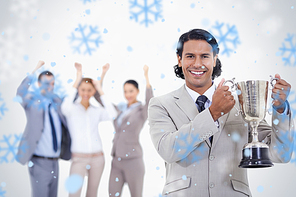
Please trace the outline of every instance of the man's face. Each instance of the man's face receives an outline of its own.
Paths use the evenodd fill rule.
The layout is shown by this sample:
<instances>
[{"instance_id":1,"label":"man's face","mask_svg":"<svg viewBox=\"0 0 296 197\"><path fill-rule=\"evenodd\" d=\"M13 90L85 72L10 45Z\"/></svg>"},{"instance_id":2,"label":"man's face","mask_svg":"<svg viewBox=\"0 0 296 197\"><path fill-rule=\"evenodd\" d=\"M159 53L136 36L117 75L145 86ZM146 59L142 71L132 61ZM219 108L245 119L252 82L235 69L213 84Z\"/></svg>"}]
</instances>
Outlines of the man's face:
<instances>
[{"instance_id":1,"label":"man's face","mask_svg":"<svg viewBox=\"0 0 296 197\"><path fill-rule=\"evenodd\" d=\"M41 78L41 79L38 83L39 86L41 90L41 93L45 94L46 93L52 93L54 88L54 77L52 76L43 75Z\"/></svg>"},{"instance_id":2,"label":"man's face","mask_svg":"<svg viewBox=\"0 0 296 197\"><path fill-rule=\"evenodd\" d=\"M214 58L213 53L212 46L204 40L190 40L185 42L183 47L182 58L178 55L178 66L181 67L185 77L186 84L189 88L194 90L201 94L203 94L212 84L212 77L213 69L216 64L217 54Z\"/></svg>"}]
</instances>

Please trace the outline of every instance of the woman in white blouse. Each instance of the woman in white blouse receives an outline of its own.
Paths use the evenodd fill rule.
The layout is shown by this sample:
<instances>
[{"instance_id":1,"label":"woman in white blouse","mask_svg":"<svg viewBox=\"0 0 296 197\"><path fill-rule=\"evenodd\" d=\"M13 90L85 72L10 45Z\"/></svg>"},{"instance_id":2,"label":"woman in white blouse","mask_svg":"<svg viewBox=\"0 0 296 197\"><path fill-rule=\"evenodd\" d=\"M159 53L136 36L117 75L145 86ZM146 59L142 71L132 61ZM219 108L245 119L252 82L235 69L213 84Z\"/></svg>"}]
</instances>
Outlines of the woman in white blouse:
<instances>
[{"instance_id":1,"label":"woman in white blouse","mask_svg":"<svg viewBox=\"0 0 296 197\"><path fill-rule=\"evenodd\" d=\"M97 192L105 162L102 148L102 144L100 136L98 132L98 124L102 121L113 120L113 118L117 116L117 112L113 105L106 97L103 92L99 81L95 81L89 78L82 78L82 65L78 63L74 63L77 71L77 77L69 96L64 99L62 106L62 111L67 120L68 126L72 141L71 147L72 157L72 162L70 171L70 175L75 174L80 175L83 179L87 172L88 175L87 197L97 196ZM70 197L79 197L81 193L81 187L75 194L69 194ZM104 71L109 68L109 64L106 64L103 68ZM76 96L78 91L78 97Z\"/></svg>"}]
</instances>

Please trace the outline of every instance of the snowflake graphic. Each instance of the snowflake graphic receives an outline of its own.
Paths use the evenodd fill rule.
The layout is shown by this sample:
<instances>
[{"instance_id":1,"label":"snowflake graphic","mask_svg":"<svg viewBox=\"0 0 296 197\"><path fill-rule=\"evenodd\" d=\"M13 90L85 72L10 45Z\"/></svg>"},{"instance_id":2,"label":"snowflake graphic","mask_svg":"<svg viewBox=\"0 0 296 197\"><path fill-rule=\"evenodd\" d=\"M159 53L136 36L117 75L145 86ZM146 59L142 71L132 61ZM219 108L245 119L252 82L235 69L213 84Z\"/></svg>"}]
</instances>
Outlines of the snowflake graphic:
<instances>
[{"instance_id":1,"label":"snowflake graphic","mask_svg":"<svg viewBox=\"0 0 296 197\"><path fill-rule=\"evenodd\" d=\"M6 104L4 101L5 100L1 97L2 95L0 92L0 101L2 101L2 103L0 103L0 121L5 114L5 113L3 112L8 111L8 107L7 109Z\"/></svg>"},{"instance_id":2,"label":"snowflake graphic","mask_svg":"<svg viewBox=\"0 0 296 197\"><path fill-rule=\"evenodd\" d=\"M282 59L285 64L284 65L295 66L296 66L296 41L294 44L293 42L294 34L288 34L286 39L285 40L282 44L282 47L278 49L282 52L281 55L284 56L284 55L286 52L290 54L289 55L285 57L281 57L283 58ZM287 43L288 47L286 47L285 43L286 41ZM293 65L292 64L292 59L294 59L294 61Z\"/></svg>"},{"instance_id":3,"label":"snowflake graphic","mask_svg":"<svg viewBox=\"0 0 296 197\"><path fill-rule=\"evenodd\" d=\"M72 32L71 37L69 37L70 41L71 44L72 42L73 53L78 52L80 55L81 51L81 50L85 49L84 54L84 55L88 53L89 55L93 54L91 53L97 49L95 48L98 48L100 43L104 43L103 42L101 39L100 33L97 29L99 28L96 26L94 27L90 25L91 26L84 25L83 27L80 23L78 26L79 27L75 29L75 32ZM87 34L86 31L89 27L89 31Z\"/></svg>"},{"instance_id":4,"label":"snowflake graphic","mask_svg":"<svg viewBox=\"0 0 296 197\"><path fill-rule=\"evenodd\" d=\"M296 93L295 91L291 91L289 95L288 100L290 105L290 109L292 113L292 118L294 119L296 116Z\"/></svg>"},{"instance_id":5,"label":"snowflake graphic","mask_svg":"<svg viewBox=\"0 0 296 197\"><path fill-rule=\"evenodd\" d=\"M225 54L229 57L231 53L235 52L234 51L240 43L238 32L235 25L232 25L232 26L228 24L226 26L224 23L220 23L217 21L215 25L212 26L213 29L211 31L214 36L217 40L221 47L222 44L223 48L222 55Z\"/></svg>"},{"instance_id":6,"label":"snowflake graphic","mask_svg":"<svg viewBox=\"0 0 296 197\"><path fill-rule=\"evenodd\" d=\"M1 189L3 188L0 186L0 197L5 197L4 193L5 195L6 193L6 191Z\"/></svg>"},{"instance_id":7,"label":"snowflake graphic","mask_svg":"<svg viewBox=\"0 0 296 197\"><path fill-rule=\"evenodd\" d=\"M0 121L2 119L1 116L1 115L4 116L4 114L5 116L4 111L8 111L8 110L5 105L7 104L3 103L0 107Z\"/></svg>"},{"instance_id":8,"label":"snowflake graphic","mask_svg":"<svg viewBox=\"0 0 296 197\"><path fill-rule=\"evenodd\" d=\"M279 140L282 142L277 141L276 144L275 148L276 148L278 152L281 156L284 161L287 162L290 160L290 153L293 152L295 153L295 143L293 147L288 146L293 142L289 139L292 138L288 135L290 135L290 132L286 132L284 133L279 135ZM296 161L295 159L293 160L291 160L291 162ZM294 132L295 134L294 130L293 133L294 137L295 137Z\"/></svg>"},{"instance_id":9,"label":"snowflake graphic","mask_svg":"<svg viewBox=\"0 0 296 197\"><path fill-rule=\"evenodd\" d=\"M23 134L16 135L18 134L11 135L11 134L7 136L5 135L3 135L3 137L0 141L0 164L6 162L4 163L14 162L16 158L16 154L18 149L18 143L20 142L22 135ZM24 152L28 149L27 145L22 145L24 146L20 147Z\"/></svg>"},{"instance_id":10,"label":"snowflake graphic","mask_svg":"<svg viewBox=\"0 0 296 197\"><path fill-rule=\"evenodd\" d=\"M61 80L60 81L60 76L59 74L55 75L53 72L55 81L54 85L54 89L53 93L49 93L45 96L41 93L42 91L45 87L41 86L39 88L38 81L38 77L40 73L46 70L43 66L39 71L37 75L36 72L33 76L29 76L31 79L31 85L29 89L23 88L25 89L20 90L21 95L23 100L20 102L24 102L23 101L27 103L29 107L33 106L40 110L42 109L45 110L48 106L48 102L43 102L45 98L50 102L53 103L55 102L53 102L56 97L56 95L60 98L64 98L66 95L66 91ZM56 110L59 104L56 104L56 103L54 104L56 105L52 105Z\"/></svg>"},{"instance_id":11,"label":"snowflake graphic","mask_svg":"<svg viewBox=\"0 0 296 197\"><path fill-rule=\"evenodd\" d=\"M90 3L95 1L97 0L80 0L83 1L83 2L85 5L88 1Z\"/></svg>"},{"instance_id":12,"label":"snowflake graphic","mask_svg":"<svg viewBox=\"0 0 296 197\"><path fill-rule=\"evenodd\" d=\"M137 23L140 19L140 24L145 24L145 25L147 28L149 24L153 24L153 21L149 18L149 14L150 15L154 16L154 20L156 21L160 18L162 18L162 9L161 0L130 0L130 12L131 14L130 19L135 19L135 20ZM140 18L141 15L141 19L138 18Z\"/></svg>"},{"instance_id":13,"label":"snowflake graphic","mask_svg":"<svg viewBox=\"0 0 296 197\"><path fill-rule=\"evenodd\" d=\"M198 134L194 135L195 134L191 134L185 133L187 134L182 134L176 137L175 147L175 152L177 153L181 160L184 160L191 163L198 162L204 155L204 154L206 151L205 143L202 143L197 147L195 144L196 141L199 141L199 136ZM197 149L198 151L195 150Z\"/></svg>"}]
</instances>

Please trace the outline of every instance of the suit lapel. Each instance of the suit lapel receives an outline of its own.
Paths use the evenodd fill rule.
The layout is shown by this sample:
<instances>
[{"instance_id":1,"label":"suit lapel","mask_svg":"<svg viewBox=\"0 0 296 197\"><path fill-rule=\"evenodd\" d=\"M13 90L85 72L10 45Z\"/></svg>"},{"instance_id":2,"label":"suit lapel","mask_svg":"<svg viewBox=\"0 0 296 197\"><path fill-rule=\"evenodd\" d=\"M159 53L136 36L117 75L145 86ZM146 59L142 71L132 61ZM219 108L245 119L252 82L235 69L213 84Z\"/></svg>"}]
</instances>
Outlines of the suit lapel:
<instances>
[{"instance_id":1,"label":"suit lapel","mask_svg":"<svg viewBox=\"0 0 296 197\"><path fill-rule=\"evenodd\" d=\"M176 104L191 121L195 118L195 116L199 113L195 104L190 96L186 90L185 85L180 88L180 89L175 92L174 97L174 98L178 99L175 102Z\"/></svg>"}]
</instances>

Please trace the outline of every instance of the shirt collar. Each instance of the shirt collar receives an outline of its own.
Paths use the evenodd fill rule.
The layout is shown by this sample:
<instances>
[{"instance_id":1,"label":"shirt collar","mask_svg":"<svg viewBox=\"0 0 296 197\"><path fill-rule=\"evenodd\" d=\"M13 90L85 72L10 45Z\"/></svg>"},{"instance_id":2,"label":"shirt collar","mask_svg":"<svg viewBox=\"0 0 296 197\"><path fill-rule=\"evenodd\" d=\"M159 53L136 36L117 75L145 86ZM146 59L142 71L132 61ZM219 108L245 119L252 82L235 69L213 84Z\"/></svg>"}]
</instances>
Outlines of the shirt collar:
<instances>
[{"instance_id":1,"label":"shirt collar","mask_svg":"<svg viewBox=\"0 0 296 197\"><path fill-rule=\"evenodd\" d=\"M213 82L212 80L212 86L208 89L206 91L203 95L205 95L208 99L207 103L208 102L212 102L212 97L215 91L216 87L216 86ZM187 91L191 97L194 102L196 102L197 98L201 95L195 91L191 89L185 84L185 87Z\"/></svg>"}]
</instances>

